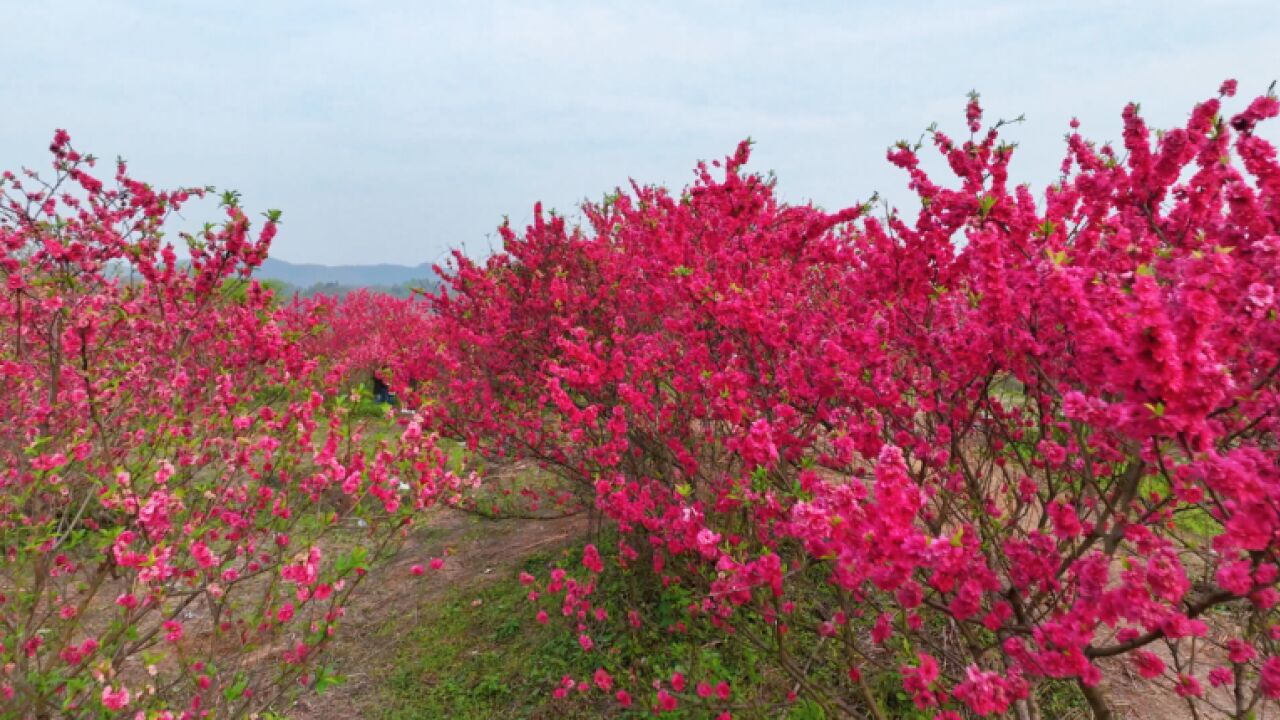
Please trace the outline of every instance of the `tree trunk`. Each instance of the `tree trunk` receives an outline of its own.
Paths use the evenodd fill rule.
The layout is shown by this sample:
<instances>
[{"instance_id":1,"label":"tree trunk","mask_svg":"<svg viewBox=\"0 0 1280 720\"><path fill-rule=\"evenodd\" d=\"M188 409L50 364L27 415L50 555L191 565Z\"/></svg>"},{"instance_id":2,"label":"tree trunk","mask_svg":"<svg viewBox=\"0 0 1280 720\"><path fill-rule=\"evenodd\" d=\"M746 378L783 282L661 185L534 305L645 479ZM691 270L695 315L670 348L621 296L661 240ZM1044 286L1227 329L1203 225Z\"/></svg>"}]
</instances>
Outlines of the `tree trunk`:
<instances>
[{"instance_id":1,"label":"tree trunk","mask_svg":"<svg viewBox=\"0 0 1280 720\"><path fill-rule=\"evenodd\" d=\"M1114 720L1115 717L1107 700L1106 695L1102 688L1101 684L1090 687L1077 679L1077 683L1090 707L1094 720Z\"/></svg>"}]
</instances>

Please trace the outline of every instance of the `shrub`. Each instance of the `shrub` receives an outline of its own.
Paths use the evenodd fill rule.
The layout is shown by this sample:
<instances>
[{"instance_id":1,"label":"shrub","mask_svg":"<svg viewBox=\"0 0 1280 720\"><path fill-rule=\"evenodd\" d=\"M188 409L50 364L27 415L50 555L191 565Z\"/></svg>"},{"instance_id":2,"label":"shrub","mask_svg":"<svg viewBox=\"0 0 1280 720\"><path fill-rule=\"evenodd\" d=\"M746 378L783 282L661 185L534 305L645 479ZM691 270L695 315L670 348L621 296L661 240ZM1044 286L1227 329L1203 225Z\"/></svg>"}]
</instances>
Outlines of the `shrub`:
<instances>
[{"instance_id":1,"label":"shrub","mask_svg":"<svg viewBox=\"0 0 1280 720\"><path fill-rule=\"evenodd\" d=\"M554 597L586 650L598 652L592 598L599 572L633 573L651 588L681 585L692 593L681 623L707 623L754 647L825 713L887 715L878 679L891 676L915 707L935 717L1037 712L1037 692L1073 681L1097 718L1111 716L1099 663L1121 658L1190 705L1243 718L1280 694L1276 579L1280 489L1276 419L1280 341L1275 294L1280 257L1280 164L1255 126L1278 112L1270 93L1231 117L1223 114L1235 82L1193 109L1185 126L1153 135L1134 105L1125 109L1122 149L1088 142L1071 126L1061 178L1040 195L1007 181L1013 147L999 140L1000 122L984 130L977 96L966 106L967 139L927 135L956 180L941 185L920 166L921 144L898 143L887 158L906 172L921 209L914 217L870 203L834 213L780 202L771 179L746 172L748 142L722 163L699 165L695 184L679 194L635 184L585 208L586 228L538 211L523 234L503 226L504 251L480 263L459 255L432 307L439 321L422 354L433 356L429 418L485 454L533 457L558 472L622 532L607 567L597 556L537 584L534 597ZM731 707L664 678L655 694L632 691L659 710L702 703L711 711ZM841 682L810 683L819 666ZM638 623L646 619L643 590L636 595Z\"/></svg>"},{"instance_id":2,"label":"shrub","mask_svg":"<svg viewBox=\"0 0 1280 720\"><path fill-rule=\"evenodd\" d=\"M54 176L3 174L0 190L0 553L0 717L54 717L243 715L265 706L298 683L319 688L329 683L316 661L371 559L397 541L411 517L452 480L417 421L390 436L374 437L349 417L347 401L332 394L344 370L339 360L306 354L303 341L320 331L320 317L295 308L277 313L269 290L246 277L265 258L279 219L272 211L255 235L233 192L222 196L223 222L183 236L191 259L182 261L165 235L167 219L207 189L159 191L130 177L121 161L111 183L94 177L95 160L74 150L61 130L52 142Z\"/></svg>"}]
</instances>

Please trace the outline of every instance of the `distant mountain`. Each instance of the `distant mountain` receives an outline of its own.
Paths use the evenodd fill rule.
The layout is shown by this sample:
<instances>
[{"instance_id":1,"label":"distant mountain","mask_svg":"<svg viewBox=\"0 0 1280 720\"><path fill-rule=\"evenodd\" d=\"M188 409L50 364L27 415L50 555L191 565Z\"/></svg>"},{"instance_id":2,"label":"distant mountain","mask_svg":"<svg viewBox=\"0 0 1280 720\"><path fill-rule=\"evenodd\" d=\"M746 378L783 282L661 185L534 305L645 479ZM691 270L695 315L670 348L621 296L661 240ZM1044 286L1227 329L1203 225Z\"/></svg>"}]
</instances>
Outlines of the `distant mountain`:
<instances>
[{"instance_id":1,"label":"distant mountain","mask_svg":"<svg viewBox=\"0 0 1280 720\"><path fill-rule=\"evenodd\" d=\"M437 278L429 264L412 266L389 264L357 265L338 265L332 266L316 264L294 263L274 258L267 258L255 273L255 278L277 280L299 288L306 288L316 285L337 285L347 287L365 287L372 288L396 286L411 283L429 285L434 285Z\"/></svg>"}]
</instances>

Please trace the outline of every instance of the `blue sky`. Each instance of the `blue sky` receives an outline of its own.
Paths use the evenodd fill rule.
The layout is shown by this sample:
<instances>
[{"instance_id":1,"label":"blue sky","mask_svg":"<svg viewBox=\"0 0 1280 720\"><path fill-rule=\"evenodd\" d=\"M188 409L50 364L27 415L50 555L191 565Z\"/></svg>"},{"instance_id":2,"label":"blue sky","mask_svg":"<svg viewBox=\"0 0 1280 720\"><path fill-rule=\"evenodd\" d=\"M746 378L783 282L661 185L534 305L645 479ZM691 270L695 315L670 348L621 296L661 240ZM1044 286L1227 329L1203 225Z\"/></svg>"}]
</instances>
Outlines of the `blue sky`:
<instances>
[{"instance_id":1,"label":"blue sky","mask_svg":"<svg viewBox=\"0 0 1280 720\"><path fill-rule=\"evenodd\" d=\"M885 148L934 122L960 136L966 92L979 89L990 117L1028 117L1010 136L1021 144L1014 175L1042 183L1055 175L1068 119L1077 114L1087 136L1118 139L1120 109L1133 99L1156 126L1176 125L1227 76L1239 78L1242 97L1260 93L1280 74L1280 2L739 2L233 2L60 1L5 4L0 79L0 167L45 166L44 150L55 128L66 127L78 148L106 157L125 156L137 177L162 185L207 184L240 190L249 209L281 208L285 222L272 254L291 261L342 263L438 261L450 246L487 253L503 215L526 224L536 199L569 214L584 198L598 198L629 179L683 186L696 160L722 157L747 135L757 140L754 168L776 171L783 196L835 208L861 202L875 192L909 207L902 176L884 161Z\"/></svg>"}]
</instances>

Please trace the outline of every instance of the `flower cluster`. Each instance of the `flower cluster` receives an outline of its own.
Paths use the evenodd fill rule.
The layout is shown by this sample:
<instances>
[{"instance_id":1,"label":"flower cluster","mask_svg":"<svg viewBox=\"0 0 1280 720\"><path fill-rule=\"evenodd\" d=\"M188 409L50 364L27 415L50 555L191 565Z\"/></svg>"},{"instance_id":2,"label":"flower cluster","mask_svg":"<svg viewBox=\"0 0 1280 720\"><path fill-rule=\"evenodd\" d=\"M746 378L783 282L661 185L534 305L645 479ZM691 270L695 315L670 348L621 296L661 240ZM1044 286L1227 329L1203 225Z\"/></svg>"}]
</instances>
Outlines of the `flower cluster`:
<instances>
[{"instance_id":1,"label":"flower cluster","mask_svg":"<svg viewBox=\"0 0 1280 720\"><path fill-rule=\"evenodd\" d=\"M696 183L679 193L634 184L586 207L583 227L540 210L524 232L503 226L504 250L481 263L457 254L444 291L431 299L434 328L420 347L432 425L486 454L532 457L568 480L621 534L607 565L593 547L585 571L645 573L655 588L681 584L696 594L687 616L759 648L829 715L885 714L867 678L896 677L914 704L948 717L1034 710L1037 688L1049 680L1071 679L1097 714L1107 711L1101 661L1131 657L1139 671L1185 699L1240 718L1280 695L1276 580L1280 570L1279 384L1280 170L1274 147L1254 131L1280 109L1273 95L1259 97L1233 117L1224 106L1235 85L1194 107L1184 126L1153 134L1134 105L1125 109L1120 147L1087 142L1073 122L1059 180L1039 194L1008 181L1012 152L973 96L965 109L966 140L933 130L926 138L954 179L941 183L921 163L925 144L896 144L887 159L906 173L918 213L867 203L836 212L780 202L772 179L746 172L749 143L721 162L698 165ZM592 650L583 612L594 581L550 580L569 595L564 610ZM813 686L797 657L841 665L850 688ZM672 708L677 696L664 687L654 709Z\"/></svg>"},{"instance_id":2,"label":"flower cluster","mask_svg":"<svg viewBox=\"0 0 1280 720\"><path fill-rule=\"evenodd\" d=\"M322 682L315 663L376 552L393 547L414 515L457 481L444 470L445 458L416 422L389 437L368 436L339 390L352 358L313 352L314 338L327 333L326 316L311 307L279 308L269 290L251 279L277 232L278 214L271 211L256 233L233 192L222 195L223 221L193 234L166 234L170 216L210 195L207 189L161 191L132 178L121 161L109 181L96 177L97 161L76 151L60 130L52 143L53 175L47 179L33 171L0 175L0 559L0 717L99 716L102 712L141 717L240 716L263 707L294 687ZM332 553L334 533L356 534L357 552ZM172 240L185 240L181 258Z\"/></svg>"}]
</instances>

